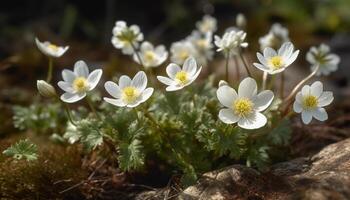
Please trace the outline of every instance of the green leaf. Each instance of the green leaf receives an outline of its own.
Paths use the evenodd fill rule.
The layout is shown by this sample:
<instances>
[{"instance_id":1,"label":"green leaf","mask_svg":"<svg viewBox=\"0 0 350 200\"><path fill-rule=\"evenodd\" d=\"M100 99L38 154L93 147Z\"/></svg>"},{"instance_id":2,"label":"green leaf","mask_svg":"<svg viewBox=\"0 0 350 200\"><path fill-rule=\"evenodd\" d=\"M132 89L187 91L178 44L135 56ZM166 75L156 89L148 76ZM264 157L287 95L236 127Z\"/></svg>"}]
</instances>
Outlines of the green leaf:
<instances>
[{"instance_id":1,"label":"green leaf","mask_svg":"<svg viewBox=\"0 0 350 200\"><path fill-rule=\"evenodd\" d=\"M32 161L37 159L38 155L37 154L37 146L34 144L30 143L28 139L24 139L26 140L21 140L15 144L3 151L3 154L7 156L11 156L15 159L19 160L24 158L28 161Z\"/></svg>"},{"instance_id":2,"label":"green leaf","mask_svg":"<svg viewBox=\"0 0 350 200\"><path fill-rule=\"evenodd\" d=\"M292 131L290 121L287 119L285 119L277 123L277 127L276 127L268 134L267 139L271 144L276 145L288 145L290 140Z\"/></svg>"},{"instance_id":3,"label":"green leaf","mask_svg":"<svg viewBox=\"0 0 350 200\"><path fill-rule=\"evenodd\" d=\"M128 171L138 169L142 166L144 165L144 160L145 156L142 150L143 146L141 145L141 141L137 139L134 139L130 144L125 142L124 142L119 145L120 151L120 155L118 156L119 166L123 171Z\"/></svg>"},{"instance_id":4,"label":"green leaf","mask_svg":"<svg viewBox=\"0 0 350 200\"><path fill-rule=\"evenodd\" d=\"M86 150L91 151L89 150L95 149L95 148L103 143L103 136L99 129L100 126L98 122L94 120L90 119L83 119L77 123L77 129L81 135L80 140L84 146Z\"/></svg>"}]
</instances>

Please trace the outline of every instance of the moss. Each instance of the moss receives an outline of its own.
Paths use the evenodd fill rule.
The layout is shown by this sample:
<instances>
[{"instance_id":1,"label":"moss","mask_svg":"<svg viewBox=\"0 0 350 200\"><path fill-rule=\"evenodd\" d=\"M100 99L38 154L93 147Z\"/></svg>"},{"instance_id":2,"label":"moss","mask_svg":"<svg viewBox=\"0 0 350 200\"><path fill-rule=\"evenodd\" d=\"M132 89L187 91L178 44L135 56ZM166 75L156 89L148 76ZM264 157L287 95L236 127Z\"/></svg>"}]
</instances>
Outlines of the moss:
<instances>
[{"instance_id":1,"label":"moss","mask_svg":"<svg viewBox=\"0 0 350 200\"><path fill-rule=\"evenodd\" d=\"M47 145L41 145L38 161L28 162L24 160L17 161L10 158L4 158L4 156L0 156L0 199L21 199L25 200L40 199L67 199L71 200L84 198L78 187L62 194L60 192L78 183L87 177L88 173L81 169L81 158L80 151L75 146L65 147L50 143ZM1 150L7 146L2 141Z\"/></svg>"}]
</instances>

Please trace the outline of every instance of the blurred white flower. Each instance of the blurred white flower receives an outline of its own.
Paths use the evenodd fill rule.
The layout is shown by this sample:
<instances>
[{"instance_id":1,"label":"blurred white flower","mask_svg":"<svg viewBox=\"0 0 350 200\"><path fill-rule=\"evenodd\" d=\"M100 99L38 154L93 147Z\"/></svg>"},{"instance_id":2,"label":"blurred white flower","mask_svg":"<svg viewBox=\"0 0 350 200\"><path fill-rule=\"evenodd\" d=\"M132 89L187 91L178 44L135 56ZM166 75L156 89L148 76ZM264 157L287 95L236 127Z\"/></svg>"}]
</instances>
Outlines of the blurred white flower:
<instances>
[{"instance_id":1,"label":"blurred white flower","mask_svg":"<svg viewBox=\"0 0 350 200\"><path fill-rule=\"evenodd\" d=\"M201 71L202 67L201 66L198 70L196 60L192 57L186 59L183 65L182 69L176 64L172 63L167 66L166 71L169 77L159 76L157 76L157 79L162 83L166 85L167 85L166 91L174 91L179 90L191 84L199 75Z\"/></svg>"},{"instance_id":2,"label":"blurred white flower","mask_svg":"<svg viewBox=\"0 0 350 200\"><path fill-rule=\"evenodd\" d=\"M196 49L192 43L188 41L185 40L183 41L174 42L171 46L170 50L171 54L170 60L175 63L179 65L182 65L186 59L192 56L193 57L197 57L197 53Z\"/></svg>"},{"instance_id":3,"label":"blurred white flower","mask_svg":"<svg viewBox=\"0 0 350 200\"><path fill-rule=\"evenodd\" d=\"M66 92L60 97L63 102L69 103L73 103L79 101L85 97L87 92L93 90L97 85L102 75L102 69L97 69L89 73L88 67L84 61L77 61L74 66L74 71L69 70L65 68L62 72L63 81L58 81L58 86Z\"/></svg>"},{"instance_id":4,"label":"blurred white flower","mask_svg":"<svg viewBox=\"0 0 350 200\"><path fill-rule=\"evenodd\" d=\"M122 49L123 54L132 55L134 52L133 46L137 49L139 44L143 39L143 35L140 31L140 30L139 26L135 25L130 25L132 26L128 27L125 21L117 21L114 27L112 32L113 34L111 41L115 48L120 49Z\"/></svg>"},{"instance_id":5,"label":"blurred white flower","mask_svg":"<svg viewBox=\"0 0 350 200\"><path fill-rule=\"evenodd\" d=\"M232 124L238 122L238 126L245 129L257 129L263 127L267 123L267 119L261 112L265 110L271 103L274 97L273 91L267 90L263 91L257 95L257 85L255 80L249 77L243 80L240 84L238 89L238 93L232 88L227 85L220 86L217 92L217 97L220 102L225 108L221 109L219 113L219 119L223 122L227 124Z\"/></svg>"},{"instance_id":6,"label":"blurred white flower","mask_svg":"<svg viewBox=\"0 0 350 200\"><path fill-rule=\"evenodd\" d=\"M240 13L236 16L236 24L239 28L244 29L246 27L247 23L246 16L245 18L244 14Z\"/></svg>"},{"instance_id":7,"label":"blurred white flower","mask_svg":"<svg viewBox=\"0 0 350 200\"><path fill-rule=\"evenodd\" d=\"M35 41L38 48L44 55L51 57L61 57L69 48L69 46L58 46L47 41L43 42L40 42L38 38L35 38Z\"/></svg>"},{"instance_id":8,"label":"blurred white flower","mask_svg":"<svg viewBox=\"0 0 350 200\"><path fill-rule=\"evenodd\" d=\"M146 68L151 67L157 67L163 63L167 58L168 57L168 53L166 50L164 45L160 45L154 48L154 46L149 42L146 41L141 44L140 49L139 55L140 55L142 63ZM134 61L140 64L141 64L138 57L136 53L134 53L133 57Z\"/></svg>"},{"instance_id":9,"label":"blurred white flower","mask_svg":"<svg viewBox=\"0 0 350 200\"><path fill-rule=\"evenodd\" d=\"M153 93L154 89L150 87L146 89L147 85L147 77L144 71L139 71L132 79L128 76L124 75L120 77L118 84L111 81L105 82L105 89L113 98L104 97L105 101L113 105L120 107L135 107L139 105L149 99Z\"/></svg>"},{"instance_id":10,"label":"blurred white flower","mask_svg":"<svg viewBox=\"0 0 350 200\"><path fill-rule=\"evenodd\" d=\"M214 43L218 48L217 50L218 52L223 51L223 52L225 55L229 54L229 56L238 54L241 50L241 48L246 48L248 45L248 43L244 41L246 37L246 33L243 31L237 31L231 30L233 31L227 32L225 33L222 38L216 35Z\"/></svg>"},{"instance_id":11,"label":"blurred white flower","mask_svg":"<svg viewBox=\"0 0 350 200\"><path fill-rule=\"evenodd\" d=\"M288 29L284 27L280 24L278 23L274 23L276 24L273 24L268 34L264 36L259 39L260 48L262 51L267 47L269 47L275 49L279 48L283 43L288 42L290 41L289 37L289 33Z\"/></svg>"},{"instance_id":12,"label":"blurred white flower","mask_svg":"<svg viewBox=\"0 0 350 200\"><path fill-rule=\"evenodd\" d=\"M330 53L330 49L328 45L322 44L318 47L311 47L309 51L307 52L306 57L307 61L311 64L311 70L314 71L318 64L320 67L318 71L317 71L316 75L328 75L332 72L336 71L338 69L338 65L340 61L340 57L338 55Z\"/></svg>"},{"instance_id":13,"label":"blurred white flower","mask_svg":"<svg viewBox=\"0 0 350 200\"><path fill-rule=\"evenodd\" d=\"M273 49L269 47L266 47L263 52L263 56L261 53L257 53L257 57L260 62L261 63L254 63L253 65L259 69L266 72L270 74L274 74L279 73L283 71L291 64L295 61L299 53L299 50L294 51L294 47L292 43L288 42L285 42L280 48L277 53L274 49Z\"/></svg>"},{"instance_id":14,"label":"blurred white flower","mask_svg":"<svg viewBox=\"0 0 350 200\"><path fill-rule=\"evenodd\" d=\"M307 85L304 86L301 91L296 94L295 102L294 102L293 106L293 110L297 113L301 113L303 123L308 125L311 121L313 117L320 121L324 121L328 119L328 115L326 111L323 107L328 105L333 101L334 97L333 98L333 93L329 91L323 91L323 84L319 81L315 81L311 86Z\"/></svg>"},{"instance_id":15,"label":"blurred white flower","mask_svg":"<svg viewBox=\"0 0 350 200\"><path fill-rule=\"evenodd\" d=\"M57 95L55 88L50 84L43 80L37 80L37 88L40 94L45 97L49 98L56 97Z\"/></svg>"},{"instance_id":16,"label":"blurred white flower","mask_svg":"<svg viewBox=\"0 0 350 200\"><path fill-rule=\"evenodd\" d=\"M217 20L213 17L209 15L204 15L206 16L203 16L202 20L197 22L196 25L197 29L202 33L206 33L210 32L212 33L216 31L217 29Z\"/></svg>"},{"instance_id":17,"label":"blurred white flower","mask_svg":"<svg viewBox=\"0 0 350 200\"><path fill-rule=\"evenodd\" d=\"M212 49L213 48L212 39L212 33L210 32L204 33L206 34L201 34L201 33L197 31L193 31L190 36L189 36L185 39L192 43L195 48L197 53L193 56L197 56L195 58L200 65L206 65L208 61L212 60L214 53Z\"/></svg>"},{"instance_id":18,"label":"blurred white flower","mask_svg":"<svg viewBox=\"0 0 350 200\"><path fill-rule=\"evenodd\" d=\"M218 84L218 88L219 87L227 85L230 85L224 80L220 80Z\"/></svg>"}]
</instances>

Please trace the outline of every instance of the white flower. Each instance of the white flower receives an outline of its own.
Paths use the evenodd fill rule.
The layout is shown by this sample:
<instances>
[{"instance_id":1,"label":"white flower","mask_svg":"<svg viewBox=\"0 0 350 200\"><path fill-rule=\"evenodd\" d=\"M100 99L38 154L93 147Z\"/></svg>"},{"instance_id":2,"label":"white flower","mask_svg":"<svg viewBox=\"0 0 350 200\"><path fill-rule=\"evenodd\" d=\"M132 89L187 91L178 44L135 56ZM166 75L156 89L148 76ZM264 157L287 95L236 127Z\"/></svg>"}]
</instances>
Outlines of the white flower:
<instances>
[{"instance_id":1,"label":"white flower","mask_svg":"<svg viewBox=\"0 0 350 200\"><path fill-rule=\"evenodd\" d=\"M320 67L316 74L317 75L328 75L332 72L336 71L338 69L338 65L340 61L340 59L338 55L330 53L330 49L328 45L322 44L318 47L311 47L306 56L307 61L311 64L311 69L313 72L318 65L320 66Z\"/></svg>"},{"instance_id":2,"label":"white flower","mask_svg":"<svg viewBox=\"0 0 350 200\"><path fill-rule=\"evenodd\" d=\"M315 81L311 86L307 85L304 86L301 91L296 94L295 103L294 101L293 110L297 113L301 113L303 123L308 125L311 121L313 117L320 121L324 121L328 119L328 115L326 111L323 107L328 105L333 101L334 97L333 98L333 93L329 91L323 91L323 84L319 81Z\"/></svg>"},{"instance_id":3,"label":"white flower","mask_svg":"<svg viewBox=\"0 0 350 200\"><path fill-rule=\"evenodd\" d=\"M220 109L219 115L219 119L223 122L227 124L232 124L238 122L238 126L245 129L257 129L264 126L267 122L267 118L260 112L264 111L271 103L274 97L273 91L267 90L263 91L257 95L257 85L255 80L249 77L243 80L240 84L238 90L238 95L234 89L226 85L220 87L217 91L217 97L221 104L227 108Z\"/></svg>"},{"instance_id":4,"label":"white flower","mask_svg":"<svg viewBox=\"0 0 350 200\"><path fill-rule=\"evenodd\" d=\"M257 57L260 62L261 63L254 63L254 66L261 70L266 72L270 74L275 74L283 71L291 64L295 61L299 53L299 50L294 51L294 47L292 43L288 42L285 42L280 48L277 53L274 49L273 49L269 47L266 47L263 52L263 56L261 53L257 53Z\"/></svg>"},{"instance_id":5,"label":"white flower","mask_svg":"<svg viewBox=\"0 0 350 200\"><path fill-rule=\"evenodd\" d=\"M166 91L174 91L179 90L189 85L198 77L202 67L200 67L197 71L197 65L196 61L193 57L189 57L191 58L186 59L183 65L182 69L176 64L172 63L167 66L166 71L168 75L171 78L161 76L157 76L157 79L164 84L167 85Z\"/></svg>"},{"instance_id":6,"label":"white flower","mask_svg":"<svg viewBox=\"0 0 350 200\"><path fill-rule=\"evenodd\" d=\"M137 48L139 44L143 39L143 35L140 31L140 30L139 26L135 25L130 25L132 26L128 27L125 21L116 21L115 26L112 31L113 35L111 41L115 48L120 49L122 49L123 54L132 55L134 52L133 45L136 49Z\"/></svg>"},{"instance_id":7,"label":"white flower","mask_svg":"<svg viewBox=\"0 0 350 200\"><path fill-rule=\"evenodd\" d=\"M35 38L35 41L38 48L41 52L47 56L52 57L61 57L69 48L69 46L58 46L47 41L43 42L40 42L38 38Z\"/></svg>"},{"instance_id":8,"label":"white flower","mask_svg":"<svg viewBox=\"0 0 350 200\"><path fill-rule=\"evenodd\" d=\"M60 81L59 80L58 85L61 89L65 91L65 93L60 97L62 101L69 103L77 102L78 101L85 97L87 92L93 90L97 85L102 75L102 71L101 69L97 69L89 73L89 69L84 61L77 61L74 66L74 71L73 71L66 69L62 71L62 76L64 81Z\"/></svg>"},{"instance_id":9,"label":"white flower","mask_svg":"<svg viewBox=\"0 0 350 200\"><path fill-rule=\"evenodd\" d=\"M247 21L245 17L242 13L239 13L236 17L236 25L241 28L245 28L245 27L247 23Z\"/></svg>"},{"instance_id":10,"label":"white flower","mask_svg":"<svg viewBox=\"0 0 350 200\"><path fill-rule=\"evenodd\" d=\"M142 63L146 68L151 67L156 67L160 65L166 60L168 56L168 52L166 50L164 45L160 45L154 48L154 46L149 42L146 41L141 44L139 55L140 55L142 62ZM137 63L141 64L137 55L134 52L133 58Z\"/></svg>"},{"instance_id":11,"label":"white flower","mask_svg":"<svg viewBox=\"0 0 350 200\"><path fill-rule=\"evenodd\" d=\"M149 99L153 93L154 89L149 87L147 89L147 77L145 72L141 71L136 74L132 80L129 76L124 75L120 77L118 84L111 81L106 82L104 86L106 90L113 98L104 97L105 101L113 105L120 107L135 107Z\"/></svg>"},{"instance_id":12,"label":"white flower","mask_svg":"<svg viewBox=\"0 0 350 200\"><path fill-rule=\"evenodd\" d=\"M192 43L188 41L177 41L179 42L174 42L171 46L170 50L171 54L170 60L175 63L179 65L182 65L186 59L192 56L192 57L196 57L197 53L196 49Z\"/></svg>"},{"instance_id":13,"label":"white flower","mask_svg":"<svg viewBox=\"0 0 350 200\"><path fill-rule=\"evenodd\" d=\"M246 37L246 33L243 31L237 31L231 30L233 31L225 32L225 33L222 38L216 35L214 43L218 48L217 50L218 52L223 51L226 56L227 54L228 52L229 54L229 56L238 54L241 50L241 48L246 48L248 45L248 43L244 41Z\"/></svg>"},{"instance_id":14,"label":"white flower","mask_svg":"<svg viewBox=\"0 0 350 200\"><path fill-rule=\"evenodd\" d=\"M202 20L197 22L196 25L197 28L200 32L205 33L210 32L212 33L216 31L217 29L217 20L213 17L209 15L204 15L206 16L203 16Z\"/></svg>"},{"instance_id":15,"label":"white flower","mask_svg":"<svg viewBox=\"0 0 350 200\"><path fill-rule=\"evenodd\" d=\"M266 47L270 47L276 49L280 47L283 43L288 42L290 41L289 37L289 33L288 29L284 27L280 24L278 23L274 23L276 24L273 24L268 34L264 36L259 39L260 49L263 51Z\"/></svg>"},{"instance_id":16,"label":"white flower","mask_svg":"<svg viewBox=\"0 0 350 200\"><path fill-rule=\"evenodd\" d=\"M185 39L193 44L193 45L196 49L197 53L194 55L199 64L204 65L206 65L208 61L212 60L214 53L212 49L213 48L212 39L212 33L210 32L204 33L206 34L201 34L201 33L197 31L193 31L190 36L189 36Z\"/></svg>"}]
</instances>

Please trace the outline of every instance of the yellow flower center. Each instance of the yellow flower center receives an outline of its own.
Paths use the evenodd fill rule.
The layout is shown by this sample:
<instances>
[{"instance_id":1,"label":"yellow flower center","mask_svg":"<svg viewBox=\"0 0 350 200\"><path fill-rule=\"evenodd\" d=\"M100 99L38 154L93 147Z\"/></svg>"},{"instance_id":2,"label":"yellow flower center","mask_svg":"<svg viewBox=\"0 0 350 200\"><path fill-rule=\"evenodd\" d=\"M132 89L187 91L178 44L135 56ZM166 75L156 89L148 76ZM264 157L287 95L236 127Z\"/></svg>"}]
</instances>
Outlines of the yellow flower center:
<instances>
[{"instance_id":1,"label":"yellow flower center","mask_svg":"<svg viewBox=\"0 0 350 200\"><path fill-rule=\"evenodd\" d=\"M254 104L253 103L250 99L246 98L241 98L234 101L233 105L233 109L235 114L241 117L245 117L251 113L252 113Z\"/></svg>"},{"instance_id":2,"label":"yellow flower center","mask_svg":"<svg viewBox=\"0 0 350 200\"><path fill-rule=\"evenodd\" d=\"M208 43L207 42L205 39L200 39L196 41L197 46L202 49L206 48Z\"/></svg>"},{"instance_id":3,"label":"yellow flower center","mask_svg":"<svg viewBox=\"0 0 350 200\"><path fill-rule=\"evenodd\" d=\"M123 88L123 97L122 97L124 101L128 102L126 103L131 103L135 101L138 98L139 94L138 90L134 87L130 86Z\"/></svg>"},{"instance_id":4,"label":"yellow flower center","mask_svg":"<svg viewBox=\"0 0 350 200\"><path fill-rule=\"evenodd\" d=\"M184 50L180 52L179 57L183 60L187 59L189 55L189 52L185 50Z\"/></svg>"},{"instance_id":5,"label":"yellow flower center","mask_svg":"<svg viewBox=\"0 0 350 200\"><path fill-rule=\"evenodd\" d=\"M180 71L176 73L175 78L181 85L185 85L188 81L188 73L184 71Z\"/></svg>"},{"instance_id":6,"label":"yellow flower center","mask_svg":"<svg viewBox=\"0 0 350 200\"><path fill-rule=\"evenodd\" d=\"M280 56L274 56L269 59L269 63L271 66L273 70L277 70L281 68L283 65L282 57Z\"/></svg>"},{"instance_id":7,"label":"yellow flower center","mask_svg":"<svg viewBox=\"0 0 350 200\"><path fill-rule=\"evenodd\" d=\"M302 104L305 110L306 109L311 109L316 108L318 104L318 100L316 96L312 95L309 95L305 97L304 96Z\"/></svg>"},{"instance_id":8,"label":"yellow flower center","mask_svg":"<svg viewBox=\"0 0 350 200\"><path fill-rule=\"evenodd\" d=\"M146 62L152 62L155 58L156 55L155 54L153 51L146 51L144 55Z\"/></svg>"},{"instance_id":9,"label":"yellow flower center","mask_svg":"<svg viewBox=\"0 0 350 200\"><path fill-rule=\"evenodd\" d=\"M58 49L59 49L57 45L51 44L50 45L49 43L48 48L54 51L58 51Z\"/></svg>"},{"instance_id":10,"label":"yellow flower center","mask_svg":"<svg viewBox=\"0 0 350 200\"><path fill-rule=\"evenodd\" d=\"M85 92L87 89L87 81L85 77L77 77L73 82L73 88L78 92Z\"/></svg>"}]
</instances>

